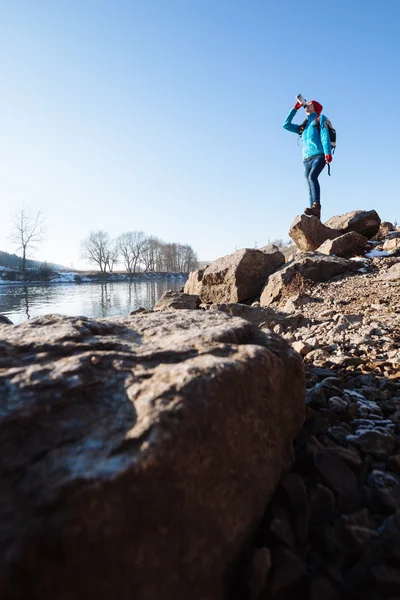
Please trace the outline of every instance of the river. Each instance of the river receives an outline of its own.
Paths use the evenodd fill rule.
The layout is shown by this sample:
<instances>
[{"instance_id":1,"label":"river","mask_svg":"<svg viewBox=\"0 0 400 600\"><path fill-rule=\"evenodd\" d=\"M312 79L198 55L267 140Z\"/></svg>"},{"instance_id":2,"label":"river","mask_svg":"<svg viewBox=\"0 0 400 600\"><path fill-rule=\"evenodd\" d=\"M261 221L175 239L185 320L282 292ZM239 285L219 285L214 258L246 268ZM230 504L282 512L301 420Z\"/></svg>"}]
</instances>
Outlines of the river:
<instances>
[{"instance_id":1,"label":"river","mask_svg":"<svg viewBox=\"0 0 400 600\"><path fill-rule=\"evenodd\" d=\"M0 314L6 315L15 324L19 324L28 319L47 314L57 314L98 318L113 316L127 316L133 310L139 307L151 309L157 301L166 290L179 290L184 286L186 278L165 278L158 279L101 283L86 283L76 284L72 283L41 285L0 285Z\"/></svg>"}]
</instances>

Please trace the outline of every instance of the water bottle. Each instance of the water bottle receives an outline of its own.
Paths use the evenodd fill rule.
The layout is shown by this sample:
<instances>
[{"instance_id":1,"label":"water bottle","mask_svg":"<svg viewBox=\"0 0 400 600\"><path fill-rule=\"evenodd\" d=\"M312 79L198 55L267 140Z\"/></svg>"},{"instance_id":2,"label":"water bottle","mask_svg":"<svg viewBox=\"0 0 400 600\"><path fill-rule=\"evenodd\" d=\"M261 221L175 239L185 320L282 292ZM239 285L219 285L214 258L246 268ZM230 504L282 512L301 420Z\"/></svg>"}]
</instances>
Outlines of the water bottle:
<instances>
[{"instance_id":1,"label":"water bottle","mask_svg":"<svg viewBox=\"0 0 400 600\"><path fill-rule=\"evenodd\" d=\"M300 93L296 96L296 100L304 107L306 106L307 102Z\"/></svg>"}]
</instances>

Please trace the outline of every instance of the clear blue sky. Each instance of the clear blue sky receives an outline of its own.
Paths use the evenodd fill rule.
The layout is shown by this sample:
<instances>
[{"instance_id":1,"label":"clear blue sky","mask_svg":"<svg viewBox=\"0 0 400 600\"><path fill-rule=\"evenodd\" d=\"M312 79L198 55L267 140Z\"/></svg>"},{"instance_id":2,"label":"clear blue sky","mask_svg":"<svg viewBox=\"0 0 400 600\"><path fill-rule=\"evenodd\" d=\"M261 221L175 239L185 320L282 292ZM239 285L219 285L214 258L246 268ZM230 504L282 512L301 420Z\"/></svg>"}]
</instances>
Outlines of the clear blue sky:
<instances>
[{"instance_id":1,"label":"clear blue sky","mask_svg":"<svg viewBox=\"0 0 400 600\"><path fill-rule=\"evenodd\" d=\"M400 34L400 0L307 2L255 0L1 0L0 5L0 183L1 195L0 250L14 251L7 237L11 229L12 211L22 204L34 210L41 208L46 217L47 235L34 256L38 259L83 268L79 243L91 230L104 229L113 237L128 230L142 230L170 242L190 243L203 261L233 252L236 248L266 245L268 239L286 238L292 220L307 204L307 193L298 138L281 127L299 92L308 99L318 100L338 131L338 144L330 178L325 170L321 176L323 219L354 209L377 209L383 220L400 220L399 179Z\"/></svg>"}]
</instances>

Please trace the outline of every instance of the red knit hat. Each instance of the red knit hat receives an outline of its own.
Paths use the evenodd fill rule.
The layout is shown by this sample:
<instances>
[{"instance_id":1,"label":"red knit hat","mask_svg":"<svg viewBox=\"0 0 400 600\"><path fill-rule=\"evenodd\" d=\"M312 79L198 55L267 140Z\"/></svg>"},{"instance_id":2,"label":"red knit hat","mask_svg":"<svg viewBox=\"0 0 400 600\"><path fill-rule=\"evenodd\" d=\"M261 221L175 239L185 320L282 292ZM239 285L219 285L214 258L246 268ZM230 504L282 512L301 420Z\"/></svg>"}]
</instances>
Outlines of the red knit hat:
<instances>
[{"instance_id":1,"label":"red knit hat","mask_svg":"<svg viewBox=\"0 0 400 600\"><path fill-rule=\"evenodd\" d=\"M323 107L320 103L314 100L311 100L308 104L313 103L315 111L318 115L320 115L322 111Z\"/></svg>"}]
</instances>

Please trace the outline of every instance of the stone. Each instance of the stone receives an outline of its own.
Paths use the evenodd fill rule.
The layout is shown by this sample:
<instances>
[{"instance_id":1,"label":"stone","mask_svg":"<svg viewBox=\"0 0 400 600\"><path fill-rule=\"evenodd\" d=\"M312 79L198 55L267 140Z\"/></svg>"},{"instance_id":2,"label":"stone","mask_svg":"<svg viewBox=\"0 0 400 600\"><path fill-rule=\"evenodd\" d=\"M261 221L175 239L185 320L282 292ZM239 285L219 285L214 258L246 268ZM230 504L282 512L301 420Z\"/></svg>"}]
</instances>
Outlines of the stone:
<instances>
[{"instance_id":1,"label":"stone","mask_svg":"<svg viewBox=\"0 0 400 600\"><path fill-rule=\"evenodd\" d=\"M266 253L267 254L276 253L274 252L280 251L280 247L275 244L268 244L260 248L259 249L259 250Z\"/></svg>"},{"instance_id":2,"label":"stone","mask_svg":"<svg viewBox=\"0 0 400 600\"><path fill-rule=\"evenodd\" d=\"M317 452L314 456L314 464L326 483L338 496L338 501L344 509L350 511L355 510L359 507L361 500L361 495L358 484L357 478L353 472L344 462L332 454L321 452Z\"/></svg>"},{"instance_id":3,"label":"stone","mask_svg":"<svg viewBox=\"0 0 400 600\"><path fill-rule=\"evenodd\" d=\"M383 246L383 250L389 252L395 252L400 251L400 238L395 238L387 240L386 240Z\"/></svg>"},{"instance_id":4,"label":"stone","mask_svg":"<svg viewBox=\"0 0 400 600\"><path fill-rule=\"evenodd\" d=\"M379 279L385 281L399 281L400 279L400 262L393 264L388 270L379 276Z\"/></svg>"},{"instance_id":5,"label":"stone","mask_svg":"<svg viewBox=\"0 0 400 600\"><path fill-rule=\"evenodd\" d=\"M328 255L333 255L347 258L355 256L362 255L366 247L367 240L364 236L353 231L351 231L332 240L325 241L316 251Z\"/></svg>"},{"instance_id":6,"label":"stone","mask_svg":"<svg viewBox=\"0 0 400 600\"><path fill-rule=\"evenodd\" d=\"M266 585L271 566L271 552L267 547L257 548L254 554L252 562L252 571L249 583L249 594L248 596L249 600L259 600L260 596Z\"/></svg>"},{"instance_id":7,"label":"stone","mask_svg":"<svg viewBox=\"0 0 400 600\"><path fill-rule=\"evenodd\" d=\"M354 435L348 435L347 438L348 442L365 453L368 453L377 458L386 458L393 453L395 446L395 439L393 435L386 430L374 428L376 429L358 429Z\"/></svg>"},{"instance_id":8,"label":"stone","mask_svg":"<svg viewBox=\"0 0 400 600\"><path fill-rule=\"evenodd\" d=\"M296 541L292 529L289 516L286 510L282 507L278 505L273 507L271 510L269 526L269 530L277 542L282 543L286 546L294 551L296 550Z\"/></svg>"},{"instance_id":9,"label":"stone","mask_svg":"<svg viewBox=\"0 0 400 600\"><path fill-rule=\"evenodd\" d=\"M400 570L393 567L381 564L382 565L374 565L371 570L374 578L378 586L380 591L384 594L384 597L398 598L400 595Z\"/></svg>"},{"instance_id":10,"label":"stone","mask_svg":"<svg viewBox=\"0 0 400 600\"><path fill-rule=\"evenodd\" d=\"M311 390L307 390L306 397L306 404L311 408L317 410L321 408L327 408L327 402L325 394L322 389L314 388L309 389Z\"/></svg>"},{"instance_id":11,"label":"stone","mask_svg":"<svg viewBox=\"0 0 400 600\"><path fill-rule=\"evenodd\" d=\"M348 448L339 446L331 449L324 449L325 454L329 454L331 453L341 460L352 470L357 473L360 472L363 465L363 462L359 453L355 448Z\"/></svg>"},{"instance_id":12,"label":"stone","mask_svg":"<svg viewBox=\"0 0 400 600\"><path fill-rule=\"evenodd\" d=\"M135 309L129 313L129 316L133 316L141 314L143 314L147 313L152 312L142 307L137 307L139 308Z\"/></svg>"},{"instance_id":13,"label":"stone","mask_svg":"<svg viewBox=\"0 0 400 600\"><path fill-rule=\"evenodd\" d=\"M302 360L282 338L218 311L178 310L99 320L51 315L34 319L15 327L0 327L0 382L2 451L0 461L1 596L15 599L138 598L177 600L227 598L239 556L247 546L282 475L293 460L293 442L304 420L305 379Z\"/></svg>"},{"instance_id":14,"label":"stone","mask_svg":"<svg viewBox=\"0 0 400 600\"><path fill-rule=\"evenodd\" d=\"M296 217L289 230L289 235L293 240L300 251L314 251L322 245L325 241L340 236L339 232L326 226L316 217L303 214Z\"/></svg>"},{"instance_id":15,"label":"stone","mask_svg":"<svg viewBox=\"0 0 400 600\"><path fill-rule=\"evenodd\" d=\"M335 505L335 499L331 490L327 487L318 483L316 489L311 491L310 506L311 515L310 520L310 530L315 534L334 522L336 512Z\"/></svg>"},{"instance_id":16,"label":"stone","mask_svg":"<svg viewBox=\"0 0 400 600\"><path fill-rule=\"evenodd\" d=\"M355 210L342 215L335 216L329 219L325 223L326 227L341 231L342 233L346 233L353 231L362 235L369 239L373 237L378 233L381 222L381 219L375 210L366 211L360 210Z\"/></svg>"},{"instance_id":17,"label":"stone","mask_svg":"<svg viewBox=\"0 0 400 600\"><path fill-rule=\"evenodd\" d=\"M4 315L0 315L0 325L5 324L9 324L13 325L13 323L8 317Z\"/></svg>"},{"instance_id":18,"label":"stone","mask_svg":"<svg viewBox=\"0 0 400 600\"><path fill-rule=\"evenodd\" d=\"M200 304L200 299L198 295L184 293L175 291L167 290L162 295L155 305L153 309L155 311L159 311L171 309L183 309L194 310L199 308Z\"/></svg>"},{"instance_id":19,"label":"stone","mask_svg":"<svg viewBox=\"0 0 400 600\"><path fill-rule=\"evenodd\" d=\"M281 326L284 330L288 328L297 328L301 323L303 319L302 315L289 315L284 312L270 308L257 306L249 306L245 304L233 303L216 303L209 305L210 310L218 310L233 316L242 318L259 327L272 329L277 325Z\"/></svg>"},{"instance_id":20,"label":"stone","mask_svg":"<svg viewBox=\"0 0 400 600\"><path fill-rule=\"evenodd\" d=\"M344 553L351 556L360 556L364 551L365 547L373 541L378 539L379 536L376 525L372 519L367 509L363 509L358 512L347 515L342 515L337 521L335 525L335 541L339 549Z\"/></svg>"},{"instance_id":21,"label":"stone","mask_svg":"<svg viewBox=\"0 0 400 600\"><path fill-rule=\"evenodd\" d=\"M379 533L385 549L385 553L399 561L400 561L400 513L399 511L386 519L379 528Z\"/></svg>"},{"instance_id":22,"label":"stone","mask_svg":"<svg viewBox=\"0 0 400 600\"><path fill-rule=\"evenodd\" d=\"M388 464L388 469L394 472L399 475L400 475L400 454L396 454L398 455L392 456L390 457L387 464Z\"/></svg>"},{"instance_id":23,"label":"stone","mask_svg":"<svg viewBox=\"0 0 400 600\"><path fill-rule=\"evenodd\" d=\"M285 598L285 594L299 587L305 578L307 573L306 566L302 560L288 548L278 547L272 551L272 569L270 579L268 583L267 589L273 598L275 596ZM268 594L266 597L270 597Z\"/></svg>"},{"instance_id":24,"label":"stone","mask_svg":"<svg viewBox=\"0 0 400 600\"><path fill-rule=\"evenodd\" d=\"M294 350L303 356L305 356L310 352L312 351L312 347L308 344L301 341L297 341L292 343L292 346Z\"/></svg>"},{"instance_id":25,"label":"stone","mask_svg":"<svg viewBox=\"0 0 400 600\"><path fill-rule=\"evenodd\" d=\"M293 312L300 308L306 304L312 302L312 298L306 294L296 294L288 299L284 307L284 312Z\"/></svg>"},{"instance_id":26,"label":"stone","mask_svg":"<svg viewBox=\"0 0 400 600\"><path fill-rule=\"evenodd\" d=\"M374 469L369 475L366 482L366 493L369 505L372 511L374 512L387 514L395 511L400 505L400 480L394 475L381 470Z\"/></svg>"},{"instance_id":27,"label":"stone","mask_svg":"<svg viewBox=\"0 0 400 600\"><path fill-rule=\"evenodd\" d=\"M333 396L328 401L328 407L331 411L336 413L340 416L345 414L347 409L348 404L346 401L339 397Z\"/></svg>"},{"instance_id":28,"label":"stone","mask_svg":"<svg viewBox=\"0 0 400 600\"><path fill-rule=\"evenodd\" d=\"M202 302L221 303L234 303L246 301L260 295L262 289L268 277L280 267L285 262L283 254L279 251L268 253L254 249L241 249L232 254L220 258L212 262L204 271L201 281L201 290L199 290L198 282L193 283L194 276L188 280L184 289L185 293L197 293L200 297Z\"/></svg>"},{"instance_id":29,"label":"stone","mask_svg":"<svg viewBox=\"0 0 400 600\"><path fill-rule=\"evenodd\" d=\"M307 540L310 516L310 508L305 484L303 480L298 474L293 473L289 473L282 478L281 487L285 492L289 500L294 523L296 536L303 543Z\"/></svg>"},{"instance_id":30,"label":"stone","mask_svg":"<svg viewBox=\"0 0 400 600\"><path fill-rule=\"evenodd\" d=\"M321 575L318 575L311 581L309 589L309 594L308 596L309 600L341 600L341 594L337 592L337 591L332 583L328 578Z\"/></svg>"},{"instance_id":31,"label":"stone","mask_svg":"<svg viewBox=\"0 0 400 600\"><path fill-rule=\"evenodd\" d=\"M293 292L289 293L294 284L299 285L304 284L306 281L316 283L325 281L354 269L354 262L343 258L323 255L318 253L302 253L292 261L280 269L270 276L262 292L260 300L261 306L268 306L272 303L280 300L283 294L292 296Z\"/></svg>"},{"instance_id":32,"label":"stone","mask_svg":"<svg viewBox=\"0 0 400 600\"><path fill-rule=\"evenodd\" d=\"M330 354L326 351L322 349L315 349L306 355L305 359L309 362L317 362L324 363L328 360L330 359Z\"/></svg>"},{"instance_id":33,"label":"stone","mask_svg":"<svg viewBox=\"0 0 400 600\"><path fill-rule=\"evenodd\" d=\"M379 230L376 236L376 239L380 239L384 238L390 234L395 228L393 224L393 223L385 221L381 222Z\"/></svg>"},{"instance_id":34,"label":"stone","mask_svg":"<svg viewBox=\"0 0 400 600\"><path fill-rule=\"evenodd\" d=\"M184 293L191 295L196 295L200 297L202 290L202 281L204 273L204 269L200 269L195 271L190 272L188 279L185 284L184 289Z\"/></svg>"}]
</instances>

